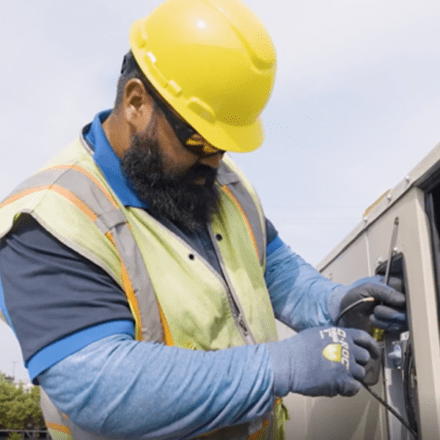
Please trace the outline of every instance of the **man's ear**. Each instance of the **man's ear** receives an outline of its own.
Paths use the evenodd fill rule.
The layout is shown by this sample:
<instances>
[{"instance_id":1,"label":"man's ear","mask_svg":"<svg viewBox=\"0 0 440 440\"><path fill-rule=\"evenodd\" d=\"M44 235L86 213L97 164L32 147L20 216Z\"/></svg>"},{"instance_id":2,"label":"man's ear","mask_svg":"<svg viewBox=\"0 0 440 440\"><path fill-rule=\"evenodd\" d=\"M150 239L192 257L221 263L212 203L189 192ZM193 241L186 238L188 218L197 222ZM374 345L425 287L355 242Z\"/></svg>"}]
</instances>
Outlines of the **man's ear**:
<instances>
[{"instance_id":1,"label":"man's ear","mask_svg":"<svg viewBox=\"0 0 440 440\"><path fill-rule=\"evenodd\" d=\"M146 91L144 86L141 80L136 78L131 78L126 84L124 88L123 101L122 100L124 118L129 125L137 131L142 131L147 125L151 116L154 107L154 103L150 95Z\"/></svg>"}]
</instances>

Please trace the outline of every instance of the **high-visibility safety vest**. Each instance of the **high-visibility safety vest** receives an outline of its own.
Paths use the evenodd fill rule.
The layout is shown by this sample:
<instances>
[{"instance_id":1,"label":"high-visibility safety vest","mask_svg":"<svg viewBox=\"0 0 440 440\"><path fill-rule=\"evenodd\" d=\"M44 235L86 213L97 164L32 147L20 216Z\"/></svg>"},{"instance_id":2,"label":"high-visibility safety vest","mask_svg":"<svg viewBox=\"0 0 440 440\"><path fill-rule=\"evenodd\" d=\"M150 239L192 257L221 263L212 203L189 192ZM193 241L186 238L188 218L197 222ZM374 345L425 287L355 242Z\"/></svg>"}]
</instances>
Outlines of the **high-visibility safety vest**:
<instances>
[{"instance_id":1,"label":"high-visibility safety vest","mask_svg":"<svg viewBox=\"0 0 440 440\"><path fill-rule=\"evenodd\" d=\"M6 235L22 213L30 214L47 230L63 243L99 266L119 284L125 293L135 322L135 336L137 340L152 341L194 350L216 350L247 344L263 343L278 340L273 311L264 278L266 238L265 220L258 198L251 185L229 158L225 156L218 170L217 184L220 189L219 207L209 226L209 232L220 261L223 277L185 242L142 209L123 206L107 182L93 159L93 153L81 136L69 146L60 152L45 166L13 191L11 195L0 204L0 238ZM286 410L278 400L270 417L258 423L223 428L199 438L246 440L283 439ZM82 431L57 409L42 390L41 405L50 434L56 440L103 439Z\"/></svg>"}]
</instances>

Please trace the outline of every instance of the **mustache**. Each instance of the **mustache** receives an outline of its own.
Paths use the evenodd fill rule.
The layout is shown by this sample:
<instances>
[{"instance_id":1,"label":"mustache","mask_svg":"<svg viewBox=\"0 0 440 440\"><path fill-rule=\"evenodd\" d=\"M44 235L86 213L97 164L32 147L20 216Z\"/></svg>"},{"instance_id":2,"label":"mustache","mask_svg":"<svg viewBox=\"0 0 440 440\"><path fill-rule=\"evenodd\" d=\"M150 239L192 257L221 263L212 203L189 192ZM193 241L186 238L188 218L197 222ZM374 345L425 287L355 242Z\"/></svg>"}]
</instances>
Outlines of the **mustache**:
<instances>
[{"instance_id":1,"label":"mustache","mask_svg":"<svg viewBox=\"0 0 440 440\"><path fill-rule=\"evenodd\" d=\"M215 180L217 176L217 169L201 164L195 164L181 179L189 182L193 182L196 178L202 177L206 179L206 184L211 185Z\"/></svg>"}]
</instances>

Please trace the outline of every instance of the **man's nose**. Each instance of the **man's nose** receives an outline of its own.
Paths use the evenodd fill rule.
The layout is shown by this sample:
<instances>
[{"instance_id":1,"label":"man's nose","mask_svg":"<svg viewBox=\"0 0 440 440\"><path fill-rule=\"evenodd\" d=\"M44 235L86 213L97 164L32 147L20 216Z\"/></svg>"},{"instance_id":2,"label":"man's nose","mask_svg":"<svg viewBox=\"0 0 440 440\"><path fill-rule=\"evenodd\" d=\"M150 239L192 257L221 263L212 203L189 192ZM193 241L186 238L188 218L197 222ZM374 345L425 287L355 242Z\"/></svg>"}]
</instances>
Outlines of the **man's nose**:
<instances>
[{"instance_id":1,"label":"man's nose","mask_svg":"<svg viewBox=\"0 0 440 440\"><path fill-rule=\"evenodd\" d=\"M218 168L224 155L224 151L220 151L216 154L214 154L200 159L199 162L200 163L204 165L208 166L212 168Z\"/></svg>"}]
</instances>

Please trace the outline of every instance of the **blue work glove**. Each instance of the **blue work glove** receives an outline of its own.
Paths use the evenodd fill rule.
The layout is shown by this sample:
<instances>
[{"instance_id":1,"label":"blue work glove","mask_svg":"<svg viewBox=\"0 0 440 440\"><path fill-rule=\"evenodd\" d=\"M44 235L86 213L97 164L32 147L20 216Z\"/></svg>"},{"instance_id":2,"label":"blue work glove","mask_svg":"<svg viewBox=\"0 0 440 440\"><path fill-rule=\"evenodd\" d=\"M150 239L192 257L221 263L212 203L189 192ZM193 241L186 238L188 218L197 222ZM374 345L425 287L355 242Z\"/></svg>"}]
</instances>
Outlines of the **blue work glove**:
<instances>
[{"instance_id":1,"label":"blue work glove","mask_svg":"<svg viewBox=\"0 0 440 440\"><path fill-rule=\"evenodd\" d=\"M345 327L359 328L369 332L371 331L371 325L392 333L400 333L406 331L408 327L405 295L397 290L402 290L402 282L397 278L390 278L390 286L383 283L383 276L372 277L362 278L346 288L346 293L341 297L339 313L343 312L345 309L361 299L371 298L372 302L364 302L355 306L341 317L341 320L335 324Z\"/></svg>"},{"instance_id":2,"label":"blue work glove","mask_svg":"<svg viewBox=\"0 0 440 440\"><path fill-rule=\"evenodd\" d=\"M311 396L333 396L338 395L351 396L357 393L361 387L361 382L365 375L364 367L372 357L378 359L380 352L379 347L376 341L367 333L357 329L343 329L335 327L326 328L321 327L307 329L290 338L280 341L267 344L273 362L274 374L274 392L276 396L282 397L291 392Z\"/></svg>"}]
</instances>

